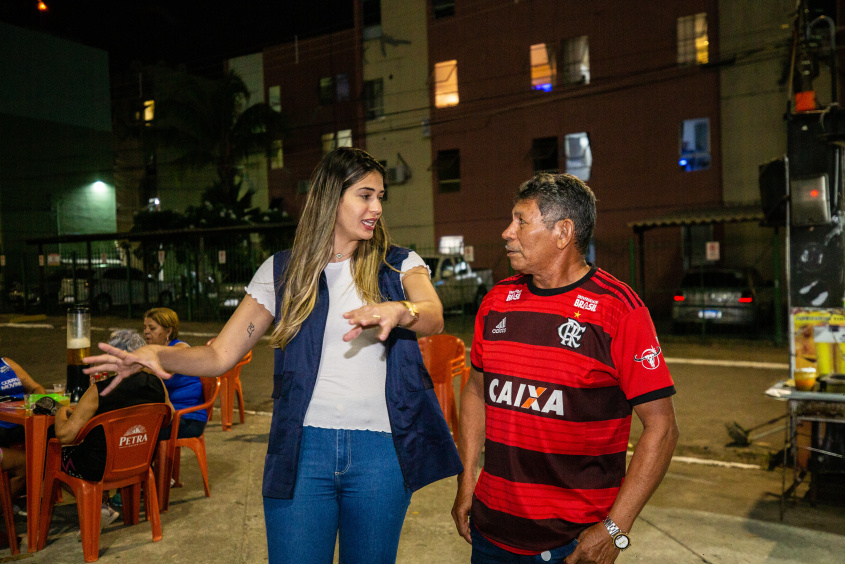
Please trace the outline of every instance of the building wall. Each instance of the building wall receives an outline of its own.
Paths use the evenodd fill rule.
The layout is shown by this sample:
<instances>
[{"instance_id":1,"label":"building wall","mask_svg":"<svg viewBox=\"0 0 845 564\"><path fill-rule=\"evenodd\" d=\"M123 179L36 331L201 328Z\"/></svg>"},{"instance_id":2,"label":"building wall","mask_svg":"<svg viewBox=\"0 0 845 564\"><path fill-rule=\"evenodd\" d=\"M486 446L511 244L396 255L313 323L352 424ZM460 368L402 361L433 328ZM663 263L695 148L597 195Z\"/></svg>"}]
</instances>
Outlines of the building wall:
<instances>
[{"instance_id":1,"label":"building wall","mask_svg":"<svg viewBox=\"0 0 845 564\"><path fill-rule=\"evenodd\" d=\"M5 283L20 278L21 259L28 259L30 274L34 274L36 248L27 246L24 241L29 238L76 233L114 232L115 228L115 198L112 174L111 125L108 60L106 52L50 36L0 23L0 121L0 242L7 266L2 272ZM97 180L105 183L92 190L92 186Z\"/></svg>"},{"instance_id":2,"label":"building wall","mask_svg":"<svg viewBox=\"0 0 845 564\"><path fill-rule=\"evenodd\" d=\"M375 157L386 162L389 168L407 167L405 172L411 174L403 182L388 184L388 197L384 203L384 216L395 241L420 249L431 248L435 245L432 191L431 156L431 141L424 124L430 118L428 77L429 73L426 21L426 3L413 0L381 0L381 37L364 41L363 64L364 80L383 79L384 116L366 121L366 148Z\"/></svg>"},{"instance_id":3,"label":"building wall","mask_svg":"<svg viewBox=\"0 0 845 564\"><path fill-rule=\"evenodd\" d=\"M298 218L306 194L299 190L300 182L307 181L322 156L322 134L351 129L354 146L364 147L364 137L359 114L360 76L355 55L360 46L353 29L331 34L266 48L263 53L265 95L273 86L279 86L281 95L281 111L288 119L291 126L290 134L284 141L284 168L270 169L268 175L270 201L282 197L285 211ZM319 97L321 77L334 77L340 74L347 74L349 82L349 100L321 105Z\"/></svg>"},{"instance_id":4,"label":"building wall","mask_svg":"<svg viewBox=\"0 0 845 564\"><path fill-rule=\"evenodd\" d=\"M791 52L792 36L792 21L795 4L792 0L728 0L719 2L720 26L720 60L725 61L721 71L722 169L725 204L752 204L760 202L758 175L760 164L782 156L786 153L786 126L784 115L789 97L786 83L780 84ZM724 247L724 260L733 266L754 265L769 280L774 276L772 258L773 236L771 228L762 228L752 223L725 226L725 240L743 243Z\"/></svg>"},{"instance_id":5,"label":"building wall","mask_svg":"<svg viewBox=\"0 0 845 564\"><path fill-rule=\"evenodd\" d=\"M435 236L461 234L475 249L477 267L491 267L499 279L509 272L500 234L509 222L512 197L517 187L533 175L532 139L556 135L561 148L565 133L588 132L594 160L589 184L598 197L598 220L595 242L597 264L623 280L630 280L628 243L633 234L627 222L695 206L717 206L722 203L719 95L719 74L715 69L677 66L676 18L707 11L711 59L718 53L718 14L715 0L669 0L644 4L601 0L590 2L559 2L551 0L524 2L467 0L455 3L455 15L429 21L429 68L441 61L457 59L460 103L456 107L432 110L432 157L440 150L460 149L461 187L458 193L441 193L434 187ZM529 47L535 43L552 43L582 35L588 35L591 79L589 85L559 86L562 63L558 60L558 83L551 92L531 91ZM710 118L711 164L709 169L685 173L679 166L679 131L682 120L703 117ZM646 260L646 288L662 288L678 277L681 261L678 251L669 249ZM664 295L653 297L646 292L645 299L663 308Z\"/></svg>"}]
</instances>

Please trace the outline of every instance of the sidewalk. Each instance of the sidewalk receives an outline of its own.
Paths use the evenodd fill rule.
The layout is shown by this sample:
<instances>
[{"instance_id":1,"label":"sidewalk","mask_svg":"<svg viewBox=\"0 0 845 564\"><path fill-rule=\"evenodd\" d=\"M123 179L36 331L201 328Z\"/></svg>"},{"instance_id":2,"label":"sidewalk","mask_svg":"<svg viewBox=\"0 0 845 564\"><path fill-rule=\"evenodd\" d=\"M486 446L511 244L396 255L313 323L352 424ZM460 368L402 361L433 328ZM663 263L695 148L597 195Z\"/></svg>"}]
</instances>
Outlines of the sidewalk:
<instances>
[{"instance_id":1,"label":"sidewalk","mask_svg":"<svg viewBox=\"0 0 845 564\"><path fill-rule=\"evenodd\" d=\"M261 494L262 471L270 420L266 415L248 415L244 425L234 424L232 432L222 432L218 414L206 430L206 436L212 497L205 499L197 466L190 451L183 451L182 476L185 487L172 490L170 510L162 515L163 539L153 544L148 521L127 528L120 519L102 531L100 542L100 562L190 562L251 563L267 561ZM719 514L713 511L666 507L678 504L680 498L695 491L709 500L701 508L719 509L718 495L740 495L724 491L727 483L736 488L755 488L762 472L715 467L693 468L675 461L651 505L646 507L632 532L632 546L616 562L673 563L827 563L839 561L845 552L845 536L805 529L800 527L763 520ZM396 562L414 564L469 563L470 548L456 533L450 515L456 481L447 478L416 493L409 508ZM81 543L76 541L77 515L73 502L56 508L46 549L29 556L23 543L21 557L28 561L62 564L83 562ZM807 519L810 509L800 507L787 510L788 523ZM763 473L768 489L779 479L779 473ZM0 551L0 562L16 560L8 557L8 549ZM23 534L25 523L18 517L18 532Z\"/></svg>"}]
</instances>

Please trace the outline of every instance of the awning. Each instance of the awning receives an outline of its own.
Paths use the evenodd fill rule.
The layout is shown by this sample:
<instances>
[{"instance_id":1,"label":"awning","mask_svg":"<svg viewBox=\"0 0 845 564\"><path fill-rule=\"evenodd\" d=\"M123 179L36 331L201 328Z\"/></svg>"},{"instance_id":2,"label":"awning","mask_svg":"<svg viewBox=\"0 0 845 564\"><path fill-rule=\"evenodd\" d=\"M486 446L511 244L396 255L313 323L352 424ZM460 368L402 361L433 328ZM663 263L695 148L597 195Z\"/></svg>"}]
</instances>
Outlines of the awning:
<instances>
[{"instance_id":1,"label":"awning","mask_svg":"<svg viewBox=\"0 0 845 564\"><path fill-rule=\"evenodd\" d=\"M656 217L629 222L627 227L631 227L637 232L646 231L653 228L662 227L720 223L757 222L764 220L764 215L759 205L748 205L744 206L724 206L712 208L699 208L673 211Z\"/></svg>"}]
</instances>

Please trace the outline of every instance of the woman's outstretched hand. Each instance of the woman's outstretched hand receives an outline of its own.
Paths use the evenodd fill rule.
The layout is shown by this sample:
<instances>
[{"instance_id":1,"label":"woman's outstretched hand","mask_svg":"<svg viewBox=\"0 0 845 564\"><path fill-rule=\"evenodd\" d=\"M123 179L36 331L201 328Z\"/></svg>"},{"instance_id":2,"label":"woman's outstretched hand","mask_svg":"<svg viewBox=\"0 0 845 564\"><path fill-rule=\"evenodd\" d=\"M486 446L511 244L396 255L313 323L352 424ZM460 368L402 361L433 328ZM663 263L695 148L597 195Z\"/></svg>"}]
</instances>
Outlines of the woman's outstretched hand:
<instances>
[{"instance_id":1,"label":"woman's outstretched hand","mask_svg":"<svg viewBox=\"0 0 845 564\"><path fill-rule=\"evenodd\" d=\"M354 328L344 335L343 341L348 342L358 337L364 329L377 326L381 328L377 337L382 341L386 340L392 329L398 325L407 309L400 302L384 302L373 305L369 305L344 313L343 316Z\"/></svg>"},{"instance_id":2,"label":"woman's outstretched hand","mask_svg":"<svg viewBox=\"0 0 845 564\"><path fill-rule=\"evenodd\" d=\"M98 347L107 354L82 358L83 363L92 365L83 372L89 374L107 371L116 373L107 387L100 394L107 395L125 378L141 370L145 370L163 379L170 379L173 375L165 371L161 366L158 359L158 352L166 347L155 345L144 346L130 353L105 343L99 343Z\"/></svg>"}]
</instances>

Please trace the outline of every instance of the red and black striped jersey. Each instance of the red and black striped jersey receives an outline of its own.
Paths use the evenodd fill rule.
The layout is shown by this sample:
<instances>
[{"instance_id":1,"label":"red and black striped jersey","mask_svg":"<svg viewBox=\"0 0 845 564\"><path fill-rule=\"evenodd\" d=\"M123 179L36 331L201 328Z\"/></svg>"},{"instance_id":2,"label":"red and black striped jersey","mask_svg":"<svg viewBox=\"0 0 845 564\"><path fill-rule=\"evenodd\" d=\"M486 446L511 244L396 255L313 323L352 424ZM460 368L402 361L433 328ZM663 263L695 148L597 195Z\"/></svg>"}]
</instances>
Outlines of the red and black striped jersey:
<instances>
[{"instance_id":1,"label":"red and black striped jersey","mask_svg":"<svg viewBox=\"0 0 845 564\"><path fill-rule=\"evenodd\" d=\"M486 411L485 462L475 490L471 515L473 523L491 542L516 553L533 554L568 544L584 529L606 517L624 479L632 406L675 394L674 384L665 364L649 312L633 289L597 267L576 283L563 288L541 289L533 286L530 276L518 275L497 283L484 299L477 315L471 357L473 368L484 375Z\"/></svg>"}]
</instances>

